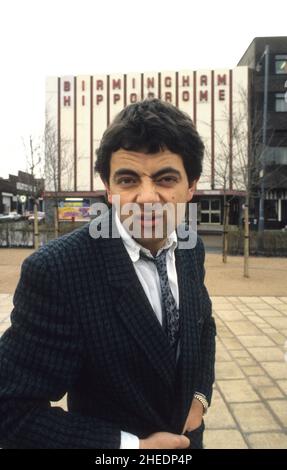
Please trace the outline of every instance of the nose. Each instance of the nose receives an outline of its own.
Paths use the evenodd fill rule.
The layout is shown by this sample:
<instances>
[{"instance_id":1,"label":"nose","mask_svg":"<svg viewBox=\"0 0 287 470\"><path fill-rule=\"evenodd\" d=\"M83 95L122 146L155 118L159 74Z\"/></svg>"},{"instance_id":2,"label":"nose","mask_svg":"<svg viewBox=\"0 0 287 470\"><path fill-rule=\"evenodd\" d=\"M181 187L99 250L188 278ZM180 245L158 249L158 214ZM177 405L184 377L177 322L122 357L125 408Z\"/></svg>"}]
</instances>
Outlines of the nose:
<instances>
[{"instance_id":1,"label":"nose","mask_svg":"<svg viewBox=\"0 0 287 470\"><path fill-rule=\"evenodd\" d=\"M159 193L158 193L154 183L150 178L146 178L142 183L139 188L136 199L136 202L139 204L160 202L160 197Z\"/></svg>"}]
</instances>

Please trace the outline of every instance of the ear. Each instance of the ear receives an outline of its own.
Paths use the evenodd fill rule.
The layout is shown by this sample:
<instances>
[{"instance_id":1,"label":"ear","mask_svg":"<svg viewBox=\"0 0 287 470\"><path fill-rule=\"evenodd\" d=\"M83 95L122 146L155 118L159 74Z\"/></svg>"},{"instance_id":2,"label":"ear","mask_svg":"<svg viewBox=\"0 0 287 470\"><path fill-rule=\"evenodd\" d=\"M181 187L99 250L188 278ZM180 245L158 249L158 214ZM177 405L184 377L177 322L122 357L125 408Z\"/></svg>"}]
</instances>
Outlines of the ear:
<instances>
[{"instance_id":1,"label":"ear","mask_svg":"<svg viewBox=\"0 0 287 470\"><path fill-rule=\"evenodd\" d=\"M112 196L110 188L107 182L106 182L102 180L103 183L107 192L107 198L109 203L112 204Z\"/></svg>"},{"instance_id":2,"label":"ear","mask_svg":"<svg viewBox=\"0 0 287 470\"><path fill-rule=\"evenodd\" d=\"M187 202L191 201L194 195L195 190L196 192L196 188L198 180L197 178L196 180L194 180L191 184L191 185L188 189L188 195Z\"/></svg>"}]
</instances>

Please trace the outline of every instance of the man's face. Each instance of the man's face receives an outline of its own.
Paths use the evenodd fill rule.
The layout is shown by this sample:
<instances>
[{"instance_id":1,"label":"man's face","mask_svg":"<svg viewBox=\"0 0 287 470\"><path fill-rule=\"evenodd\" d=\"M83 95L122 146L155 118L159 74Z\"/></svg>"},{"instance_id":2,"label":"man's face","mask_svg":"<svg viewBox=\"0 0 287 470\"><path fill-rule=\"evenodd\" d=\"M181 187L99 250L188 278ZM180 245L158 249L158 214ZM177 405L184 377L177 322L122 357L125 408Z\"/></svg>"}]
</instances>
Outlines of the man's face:
<instances>
[{"instance_id":1,"label":"man's face","mask_svg":"<svg viewBox=\"0 0 287 470\"><path fill-rule=\"evenodd\" d=\"M107 190L109 203L112 203L112 196L116 195L120 196L120 203L121 213L118 214L122 224L128 217L130 221L131 214L122 214L122 209L126 203L136 203L141 211L135 215L134 219L140 228L140 234L135 237L140 244L149 248L156 245L160 246L160 242L164 241L177 224L178 217L184 216L184 214L178 215L181 210L185 207L185 203L191 200L193 196L195 188L195 181L190 187L181 156L165 150L155 154L149 154L121 149L112 154L110 165L110 175L109 184L105 185ZM175 220L173 224L172 230L168 230L168 223L169 213L165 211L150 210L151 205L157 203L157 207L162 207L168 204L174 211ZM158 224L162 224L163 228L163 236L157 237L155 228Z\"/></svg>"}]
</instances>

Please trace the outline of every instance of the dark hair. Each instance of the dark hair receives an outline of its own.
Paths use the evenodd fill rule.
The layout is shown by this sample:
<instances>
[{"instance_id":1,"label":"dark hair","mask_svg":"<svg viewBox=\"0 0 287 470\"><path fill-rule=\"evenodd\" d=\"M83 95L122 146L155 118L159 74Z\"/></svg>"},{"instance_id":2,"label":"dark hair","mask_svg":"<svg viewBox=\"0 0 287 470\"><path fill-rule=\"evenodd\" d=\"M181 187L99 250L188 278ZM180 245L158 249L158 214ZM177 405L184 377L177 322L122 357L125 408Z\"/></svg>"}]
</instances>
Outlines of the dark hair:
<instances>
[{"instance_id":1,"label":"dark hair","mask_svg":"<svg viewBox=\"0 0 287 470\"><path fill-rule=\"evenodd\" d=\"M99 146L96 152L97 158L95 169L100 175L103 181L109 183L110 171L110 162L112 153L122 148L126 150L143 152L147 154L153 154L166 149L181 156L189 183L200 177L202 170L202 163L204 151L204 145L191 119L188 115L169 103L153 98L130 104L119 113L104 133Z\"/></svg>"}]
</instances>

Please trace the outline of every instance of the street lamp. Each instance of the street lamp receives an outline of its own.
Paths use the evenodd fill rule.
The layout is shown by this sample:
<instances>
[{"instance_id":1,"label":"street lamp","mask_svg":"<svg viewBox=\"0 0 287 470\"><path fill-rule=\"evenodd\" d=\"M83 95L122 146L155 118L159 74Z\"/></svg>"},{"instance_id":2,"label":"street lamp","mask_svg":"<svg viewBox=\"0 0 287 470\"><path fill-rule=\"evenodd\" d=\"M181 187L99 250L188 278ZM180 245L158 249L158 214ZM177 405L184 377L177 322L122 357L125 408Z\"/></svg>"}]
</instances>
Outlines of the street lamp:
<instances>
[{"instance_id":1,"label":"street lamp","mask_svg":"<svg viewBox=\"0 0 287 470\"><path fill-rule=\"evenodd\" d=\"M260 159L261 163L260 176L260 189L259 212L259 216L258 233L260 242L263 246L264 220L264 207L265 191L264 184L265 162L266 141L267 127L267 122L268 100L268 89L269 67L269 54L270 50L269 45L266 45L263 53L258 62L256 66L256 71L260 71L263 58L264 58L264 91L263 114L262 144L263 146Z\"/></svg>"}]
</instances>

